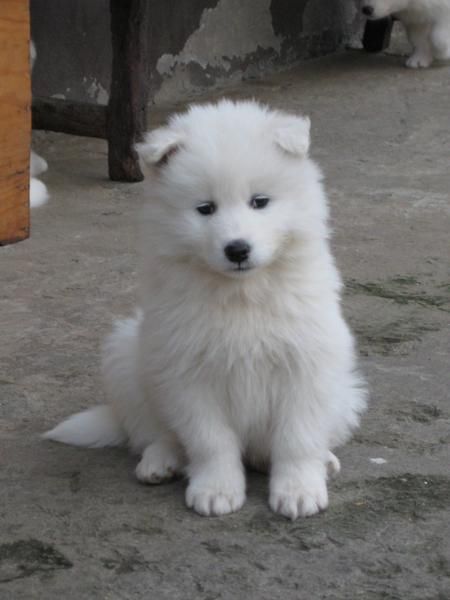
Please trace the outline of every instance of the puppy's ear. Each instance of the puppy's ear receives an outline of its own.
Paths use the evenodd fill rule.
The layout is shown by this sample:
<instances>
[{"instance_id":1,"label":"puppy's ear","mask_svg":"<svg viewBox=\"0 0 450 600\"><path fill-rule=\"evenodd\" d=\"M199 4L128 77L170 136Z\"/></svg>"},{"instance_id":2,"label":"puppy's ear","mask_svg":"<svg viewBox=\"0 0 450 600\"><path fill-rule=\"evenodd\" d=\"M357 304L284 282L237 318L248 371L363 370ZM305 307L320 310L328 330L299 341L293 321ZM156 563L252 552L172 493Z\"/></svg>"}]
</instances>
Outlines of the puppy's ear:
<instances>
[{"instance_id":1,"label":"puppy's ear","mask_svg":"<svg viewBox=\"0 0 450 600\"><path fill-rule=\"evenodd\" d=\"M288 115L280 115L277 120L273 131L273 135L276 145L288 154L301 158L307 157L310 145L310 119L307 117L300 117Z\"/></svg>"},{"instance_id":2,"label":"puppy's ear","mask_svg":"<svg viewBox=\"0 0 450 600\"><path fill-rule=\"evenodd\" d=\"M181 133L169 127L162 127L149 132L145 136L144 141L136 144L135 147L139 157L141 165L144 169L154 166L159 167L165 165L173 154L177 152L183 141L183 137Z\"/></svg>"}]
</instances>

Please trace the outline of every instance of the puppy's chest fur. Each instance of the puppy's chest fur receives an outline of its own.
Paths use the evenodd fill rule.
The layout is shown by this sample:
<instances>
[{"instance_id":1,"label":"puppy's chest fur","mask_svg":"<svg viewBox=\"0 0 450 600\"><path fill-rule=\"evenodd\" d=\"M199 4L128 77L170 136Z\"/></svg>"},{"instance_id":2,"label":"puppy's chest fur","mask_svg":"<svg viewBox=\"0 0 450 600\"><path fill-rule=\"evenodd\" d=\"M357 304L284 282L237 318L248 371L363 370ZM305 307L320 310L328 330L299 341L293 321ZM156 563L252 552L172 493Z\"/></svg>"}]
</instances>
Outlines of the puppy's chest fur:
<instances>
[{"instance_id":1,"label":"puppy's chest fur","mask_svg":"<svg viewBox=\"0 0 450 600\"><path fill-rule=\"evenodd\" d=\"M267 417L283 392L281 388L289 386L294 372L298 371L303 347L310 346L306 315L302 315L298 301L284 307L277 302L252 302L233 297L227 302L181 300L177 302L167 303L158 309L146 311L143 324L143 341L149 369L158 382L162 379L169 384L173 380L202 386L212 389L215 397L223 404L231 419L243 424L247 414L253 415L252 419L264 412Z\"/></svg>"},{"instance_id":2,"label":"puppy's chest fur","mask_svg":"<svg viewBox=\"0 0 450 600\"><path fill-rule=\"evenodd\" d=\"M284 366L288 368L298 353L301 340L306 334L306 314L303 315L298 301L288 308L271 301L257 303L234 298L224 303L201 300L194 302L181 300L146 312L143 325L148 355L157 360L161 357L167 359L157 367L164 371L165 365L172 370L175 364L180 377L184 372L191 377L193 373L199 373L203 377L209 372L213 378L237 379L253 376L260 368L276 369Z\"/></svg>"},{"instance_id":3,"label":"puppy's chest fur","mask_svg":"<svg viewBox=\"0 0 450 600\"><path fill-rule=\"evenodd\" d=\"M178 332L180 340L177 354L174 358L180 369L180 379L195 383L206 391L205 401L218 403L225 418L240 439L243 453L250 465L263 470L267 467L271 433L292 382L292 369L298 369L299 356L295 341L295 323L289 324L285 318L270 316L265 311L247 307L230 306L226 311L220 310L215 316L209 312L207 318L194 319Z\"/></svg>"}]
</instances>

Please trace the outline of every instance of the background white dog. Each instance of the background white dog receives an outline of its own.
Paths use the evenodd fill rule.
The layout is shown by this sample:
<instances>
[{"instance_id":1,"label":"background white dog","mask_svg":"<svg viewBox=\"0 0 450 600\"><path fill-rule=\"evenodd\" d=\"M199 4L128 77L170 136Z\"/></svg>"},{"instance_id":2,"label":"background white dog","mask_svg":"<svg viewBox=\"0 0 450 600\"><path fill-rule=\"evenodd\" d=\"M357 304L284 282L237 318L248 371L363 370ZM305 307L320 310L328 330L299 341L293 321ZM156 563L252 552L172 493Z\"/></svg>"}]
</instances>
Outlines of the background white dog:
<instances>
[{"instance_id":1,"label":"background white dog","mask_svg":"<svg viewBox=\"0 0 450 600\"><path fill-rule=\"evenodd\" d=\"M433 59L444 60L450 59L450 0L359 0L362 13L370 19L378 19L393 15L402 22L406 30L408 38L413 48L413 52L407 60L406 65L413 68L431 66Z\"/></svg>"},{"instance_id":2,"label":"background white dog","mask_svg":"<svg viewBox=\"0 0 450 600\"><path fill-rule=\"evenodd\" d=\"M40 206L46 203L49 197L48 191L46 185L36 177L45 172L48 167L47 161L32 150L30 152L30 207L33 208ZM35 45L31 39L30 44L30 56L31 70L32 72L37 56Z\"/></svg>"},{"instance_id":3,"label":"background white dog","mask_svg":"<svg viewBox=\"0 0 450 600\"><path fill-rule=\"evenodd\" d=\"M138 148L143 165L149 170L148 203L141 231L141 310L136 317L120 322L106 344L104 354L104 377L110 403L73 416L46 434L46 438L83 446L107 446L126 442L143 456L136 469L138 479L154 484L182 472L189 478L185 501L201 515L220 515L239 509L245 501L244 463L270 470L270 507L288 518L311 515L327 507L327 471L339 471L339 461L330 451L349 437L365 404L365 394L355 370L353 339L342 317L339 298L341 282L329 249L326 200L318 167L308 158L310 120L272 110L252 102L221 102L215 105L195 106L171 119L168 126L152 131Z\"/></svg>"}]
</instances>

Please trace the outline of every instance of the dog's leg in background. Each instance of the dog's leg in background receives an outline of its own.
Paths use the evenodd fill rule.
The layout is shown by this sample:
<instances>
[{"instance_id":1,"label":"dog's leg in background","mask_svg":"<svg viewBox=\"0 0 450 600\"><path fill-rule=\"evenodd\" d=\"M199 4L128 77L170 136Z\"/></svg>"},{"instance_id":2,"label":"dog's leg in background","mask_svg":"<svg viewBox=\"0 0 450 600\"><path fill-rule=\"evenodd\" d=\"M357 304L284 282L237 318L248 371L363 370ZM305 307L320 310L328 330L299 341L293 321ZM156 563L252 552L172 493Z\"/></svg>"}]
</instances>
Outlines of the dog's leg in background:
<instances>
[{"instance_id":1,"label":"dog's leg in background","mask_svg":"<svg viewBox=\"0 0 450 600\"><path fill-rule=\"evenodd\" d=\"M31 149L30 158L30 206L34 208L42 205L48 200L49 196L47 188L44 183L37 179L36 177L47 170L48 165L45 159L41 157Z\"/></svg>"},{"instance_id":2,"label":"dog's leg in background","mask_svg":"<svg viewBox=\"0 0 450 600\"><path fill-rule=\"evenodd\" d=\"M236 435L228 425L218 402L216 402L212 391L206 386L200 385L194 389L178 389L174 397L177 401L170 405L177 407L172 419L173 425L186 452L188 461L187 471L189 482L186 492L186 504L198 513L206 516L223 515L233 512L241 508L245 500L245 478L240 445Z\"/></svg>"},{"instance_id":3,"label":"dog's leg in background","mask_svg":"<svg viewBox=\"0 0 450 600\"><path fill-rule=\"evenodd\" d=\"M44 183L36 178L31 176L30 179L30 207L35 208L41 206L47 202L49 196L47 188Z\"/></svg>"},{"instance_id":4,"label":"dog's leg in background","mask_svg":"<svg viewBox=\"0 0 450 600\"><path fill-rule=\"evenodd\" d=\"M35 177L48 170L48 166L47 161L31 149L30 158L30 176Z\"/></svg>"},{"instance_id":5,"label":"dog's leg in background","mask_svg":"<svg viewBox=\"0 0 450 600\"><path fill-rule=\"evenodd\" d=\"M413 52L406 61L406 66L410 68L425 68L430 66L433 61L433 54L430 39L430 30L429 26L407 24L409 25L405 25L408 38L413 48Z\"/></svg>"},{"instance_id":6,"label":"dog's leg in background","mask_svg":"<svg viewBox=\"0 0 450 600\"><path fill-rule=\"evenodd\" d=\"M435 52L435 55L438 60L450 60L450 19L443 22L435 25L431 33L431 41L433 48Z\"/></svg>"},{"instance_id":7,"label":"dog's leg in background","mask_svg":"<svg viewBox=\"0 0 450 600\"><path fill-rule=\"evenodd\" d=\"M30 206L33 208L44 205L49 197L48 190L44 183L37 179L36 177L47 170L48 166L47 162L31 149L30 154ZM35 46L32 40L30 42L30 54L31 72L32 72L37 55Z\"/></svg>"}]
</instances>

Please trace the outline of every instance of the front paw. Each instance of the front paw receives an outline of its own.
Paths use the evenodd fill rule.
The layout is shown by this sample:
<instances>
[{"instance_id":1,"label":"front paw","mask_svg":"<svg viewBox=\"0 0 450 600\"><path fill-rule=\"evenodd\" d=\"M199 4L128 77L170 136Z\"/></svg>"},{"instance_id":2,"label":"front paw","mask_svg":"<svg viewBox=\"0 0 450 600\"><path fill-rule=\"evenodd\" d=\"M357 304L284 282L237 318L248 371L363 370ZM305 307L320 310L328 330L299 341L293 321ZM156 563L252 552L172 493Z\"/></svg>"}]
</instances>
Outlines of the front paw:
<instances>
[{"instance_id":1,"label":"front paw","mask_svg":"<svg viewBox=\"0 0 450 600\"><path fill-rule=\"evenodd\" d=\"M414 53L407 59L405 65L409 68L426 68L430 66L432 62L432 57L426 54Z\"/></svg>"},{"instance_id":2,"label":"front paw","mask_svg":"<svg viewBox=\"0 0 450 600\"><path fill-rule=\"evenodd\" d=\"M313 515L328 507L328 495L326 481L326 469L322 461L316 460L304 461L297 466L285 468L271 476L269 504L273 511L294 521L298 516L305 517Z\"/></svg>"},{"instance_id":3,"label":"front paw","mask_svg":"<svg viewBox=\"0 0 450 600\"><path fill-rule=\"evenodd\" d=\"M205 516L218 516L228 514L239 510L243 505L245 501L245 481L243 473L238 470L234 473L220 473L221 469L219 466L214 472L206 474L201 472L191 477L190 482L186 491L186 503L188 507L193 509L199 514Z\"/></svg>"}]
</instances>

